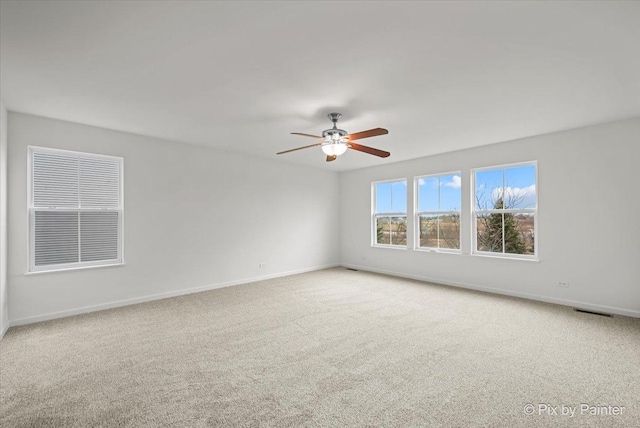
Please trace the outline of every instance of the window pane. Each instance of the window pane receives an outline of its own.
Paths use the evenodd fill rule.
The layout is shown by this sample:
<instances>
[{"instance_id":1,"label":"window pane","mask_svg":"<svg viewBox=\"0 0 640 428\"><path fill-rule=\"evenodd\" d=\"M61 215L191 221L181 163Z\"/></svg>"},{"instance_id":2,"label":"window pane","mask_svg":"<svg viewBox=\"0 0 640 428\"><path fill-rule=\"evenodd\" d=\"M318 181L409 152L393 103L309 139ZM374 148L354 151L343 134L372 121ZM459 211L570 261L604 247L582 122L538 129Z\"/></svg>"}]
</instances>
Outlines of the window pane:
<instances>
[{"instance_id":1,"label":"window pane","mask_svg":"<svg viewBox=\"0 0 640 428\"><path fill-rule=\"evenodd\" d=\"M502 168L490 170L478 171L475 174L475 189L476 209L492 209L497 208L500 204L503 181L503 172Z\"/></svg>"},{"instance_id":2,"label":"window pane","mask_svg":"<svg viewBox=\"0 0 640 428\"><path fill-rule=\"evenodd\" d=\"M376 217L376 244L390 244L390 221L389 217Z\"/></svg>"},{"instance_id":3,"label":"window pane","mask_svg":"<svg viewBox=\"0 0 640 428\"><path fill-rule=\"evenodd\" d=\"M392 203L391 212L397 212L406 213L407 209L407 188L406 181L391 182L392 196Z\"/></svg>"},{"instance_id":4,"label":"window pane","mask_svg":"<svg viewBox=\"0 0 640 428\"><path fill-rule=\"evenodd\" d=\"M536 186L535 179L536 174L534 165L527 165L525 166L513 167L505 169L505 188L504 192L505 208L513 208L520 209L536 207Z\"/></svg>"},{"instance_id":5,"label":"window pane","mask_svg":"<svg viewBox=\"0 0 640 428\"><path fill-rule=\"evenodd\" d=\"M440 196L439 211L457 211L461 209L461 176L456 174L457 175L446 175L440 177Z\"/></svg>"},{"instance_id":6,"label":"window pane","mask_svg":"<svg viewBox=\"0 0 640 428\"><path fill-rule=\"evenodd\" d=\"M80 212L80 232L81 262L114 260L118 260L119 234L119 213L114 211L98 211L94 212Z\"/></svg>"},{"instance_id":7,"label":"window pane","mask_svg":"<svg viewBox=\"0 0 640 428\"><path fill-rule=\"evenodd\" d=\"M119 208L120 202L120 163L118 159L112 158L88 157L80 157L79 163L80 179L80 204L82 208Z\"/></svg>"},{"instance_id":8,"label":"window pane","mask_svg":"<svg viewBox=\"0 0 640 428\"><path fill-rule=\"evenodd\" d=\"M438 222L439 228L439 239L438 246L439 248L460 249L460 218L458 214L453 214L449 215L441 215Z\"/></svg>"},{"instance_id":9,"label":"window pane","mask_svg":"<svg viewBox=\"0 0 640 428\"><path fill-rule=\"evenodd\" d=\"M535 253L534 248L534 238L535 234L534 227L534 214L529 214L519 213L517 214L504 214L505 253L514 254L523 254L532 255Z\"/></svg>"},{"instance_id":10,"label":"window pane","mask_svg":"<svg viewBox=\"0 0 640 428\"><path fill-rule=\"evenodd\" d=\"M388 182L384 183L377 183L375 186L375 194L376 198L375 207L375 212L378 213L387 212L391 212L391 199L392 201L391 192L391 183Z\"/></svg>"},{"instance_id":11,"label":"window pane","mask_svg":"<svg viewBox=\"0 0 640 428\"><path fill-rule=\"evenodd\" d=\"M406 217L392 217L390 226L391 236L391 245L406 245Z\"/></svg>"},{"instance_id":12,"label":"window pane","mask_svg":"<svg viewBox=\"0 0 640 428\"><path fill-rule=\"evenodd\" d=\"M78 241L78 212L50 211L36 211L34 214L34 266L41 266L74 263L79 262Z\"/></svg>"},{"instance_id":13,"label":"window pane","mask_svg":"<svg viewBox=\"0 0 640 428\"><path fill-rule=\"evenodd\" d=\"M420 238L419 247L426 247L437 248L438 244L438 215L421 215L419 218Z\"/></svg>"},{"instance_id":14,"label":"window pane","mask_svg":"<svg viewBox=\"0 0 640 428\"><path fill-rule=\"evenodd\" d=\"M418 212L435 211L439 211L438 194L438 177L427 177L418 179Z\"/></svg>"},{"instance_id":15,"label":"window pane","mask_svg":"<svg viewBox=\"0 0 640 428\"><path fill-rule=\"evenodd\" d=\"M477 251L497 252L502 253L503 251L502 245L503 223L503 214L481 214L476 217L477 235Z\"/></svg>"},{"instance_id":16,"label":"window pane","mask_svg":"<svg viewBox=\"0 0 640 428\"><path fill-rule=\"evenodd\" d=\"M34 152L32 156L32 172L33 206L48 208L54 207L75 208L79 208L78 171L78 159L76 155L63 153L39 152Z\"/></svg>"}]
</instances>

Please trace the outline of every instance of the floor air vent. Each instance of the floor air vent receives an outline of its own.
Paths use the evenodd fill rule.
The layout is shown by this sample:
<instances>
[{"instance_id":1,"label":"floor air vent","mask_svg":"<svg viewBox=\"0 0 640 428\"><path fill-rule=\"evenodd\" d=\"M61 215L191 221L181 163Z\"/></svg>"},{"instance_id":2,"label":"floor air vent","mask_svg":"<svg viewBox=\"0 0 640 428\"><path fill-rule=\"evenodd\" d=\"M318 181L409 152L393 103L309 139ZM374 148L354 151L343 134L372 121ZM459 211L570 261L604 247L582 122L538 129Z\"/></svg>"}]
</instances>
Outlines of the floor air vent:
<instances>
[{"instance_id":1,"label":"floor air vent","mask_svg":"<svg viewBox=\"0 0 640 428\"><path fill-rule=\"evenodd\" d=\"M582 309L573 309L577 312L585 313L595 315L607 317L612 317L612 315L610 314L596 312Z\"/></svg>"},{"instance_id":2,"label":"floor air vent","mask_svg":"<svg viewBox=\"0 0 640 428\"><path fill-rule=\"evenodd\" d=\"M346 268L346 270L352 271L356 271L356 272L359 270L351 268Z\"/></svg>"}]
</instances>

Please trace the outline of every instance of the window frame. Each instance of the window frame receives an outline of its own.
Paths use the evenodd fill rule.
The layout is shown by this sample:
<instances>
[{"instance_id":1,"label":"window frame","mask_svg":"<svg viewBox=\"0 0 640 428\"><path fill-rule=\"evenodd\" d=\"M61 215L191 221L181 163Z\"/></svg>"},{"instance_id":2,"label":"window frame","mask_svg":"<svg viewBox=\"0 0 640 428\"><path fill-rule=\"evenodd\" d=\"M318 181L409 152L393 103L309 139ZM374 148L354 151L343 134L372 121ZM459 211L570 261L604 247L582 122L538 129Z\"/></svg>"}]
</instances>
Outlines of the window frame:
<instances>
[{"instance_id":1,"label":"window frame","mask_svg":"<svg viewBox=\"0 0 640 428\"><path fill-rule=\"evenodd\" d=\"M27 215L28 231L27 262L27 274L63 271L121 265L125 264L124 253L124 158L115 156L35 146L28 146L27 161ZM118 208L91 208L47 207L34 207L33 195L34 176L33 169L33 154L37 153L49 153L71 155L103 159L117 160L119 167L119 199ZM83 212L107 212L105 211L118 212L118 237L117 259L97 261L77 262L39 266L35 266L35 212L73 212L79 215ZM81 254L79 245L79 255ZM80 229L80 222L78 228Z\"/></svg>"},{"instance_id":2,"label":"window frame","mask_svg":"<svg viewBox=\"0 0 640 428\"><path fill-rule=\"evenodd\" d=\"M463 185L462 178L462 170L453 171L423 175L414 177L414 250L420 251L462 254L462 229L461 225L462 217L462 189ZM461 178L460 197L460 209L457 211L446 210L430 211L419 211L419 180L421 179L437 177L440 184L440 176L457 175ZM459 238L459 249L432 247L422 247L420 244L420 215L451 215L458 214L460 223ZM440 186L438 186L438 204L440 204ZM439 235L439 226L438 228L438 237Z\"/></svg>"},{"instance_id":3,"label":"window frame","mask_svg":"<svg viewBox=\"0 0 640 428\"><path fill-rule=\"evenodd\" d=\"M407 206L405 212L386 212L376 213L376 202L377 198L376 189L378 184L387 183L404 182L406 187L408 184L408 179L406 177L402 178L390 179L374 181L371 184L371 246L373 247L399 249L408 249L408 239L406 245L388 244L382 244L377 242L377 218L381 217L385 217L390 219L394 217L405 217L405 224L407 224L408 210L408 197L407 200Z\"/></svg>"},{"instance_id":4,"label":"window frame","mask_svg":"<svg viewBox=\"0 0 640 428\"><path fill-rule=\"evenodd\" d=\"M538 172L538 164L536 160L531 161L527 161L490 166L470 169L470 173L471 189L470 187L471 211L470 209L472 241L471 255L490 257L513 259L534 260L539 260L538 240L538 219L539 199ZM509 209L490 209L486 210L478 209L476 205L476 172L502 169L502 188L505 188L505 170L510 168L522 166L535 166L535 208ZM533 214L534 218L534 254L525 254L505 253L504 232L504 214ZM498 252L482 251L478 250L477 219L479 214L503 214L503 232L502 236L503 244L503 252Z\"/></svg>"}]
</instances>

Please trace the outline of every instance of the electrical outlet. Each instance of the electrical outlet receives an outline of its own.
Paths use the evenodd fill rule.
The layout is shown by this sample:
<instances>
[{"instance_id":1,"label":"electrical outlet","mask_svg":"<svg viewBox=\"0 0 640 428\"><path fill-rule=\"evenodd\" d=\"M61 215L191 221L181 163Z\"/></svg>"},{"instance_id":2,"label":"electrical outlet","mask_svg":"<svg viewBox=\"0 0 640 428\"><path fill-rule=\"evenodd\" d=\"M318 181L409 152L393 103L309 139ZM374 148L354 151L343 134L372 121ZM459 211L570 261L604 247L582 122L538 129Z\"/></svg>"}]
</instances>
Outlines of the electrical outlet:
<instances>
[{"instance_id":1,"label":"electrical outlet","mask_svg":"<svg viewBox=\"0 0 640 428\"><path fill-rule=\"evenodd\" d=\"M567 281L558 281L557 286L559 287L568 288L569 286L569 282Z\"/></svg>"},{"instance_id":2,"label":"electrical outlet","mask_svg":"<svg viewBox=\"0 0 640 428\"><path fill-rule=\"evenodd\" d=\"M260 269L262 269L266 267L266 263L260 263L259 266Z\"/></svg>"}]
</instances>

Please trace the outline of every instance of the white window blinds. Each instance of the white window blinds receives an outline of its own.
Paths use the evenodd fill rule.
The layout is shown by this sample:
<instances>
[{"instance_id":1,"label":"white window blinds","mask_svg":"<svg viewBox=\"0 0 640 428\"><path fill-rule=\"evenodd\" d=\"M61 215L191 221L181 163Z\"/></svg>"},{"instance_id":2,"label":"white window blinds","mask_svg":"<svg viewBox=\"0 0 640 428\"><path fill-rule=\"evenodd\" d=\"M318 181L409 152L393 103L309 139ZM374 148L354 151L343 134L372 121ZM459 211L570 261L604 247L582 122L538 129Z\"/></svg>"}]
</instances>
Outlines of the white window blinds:
<instances>
[{"instance_id":1,"label":"white window blinds","mask_svg":"<svg viewBox=\"0 0 640 428\"><path fill-rule=\"evenodd\" d=\"M30 151L30 261L30 271L55 270L78 267L97 266L107 264L122 263L122 235L123 215L122 190L123 158L32 147Z\"/></svg>"}]
</instances>

